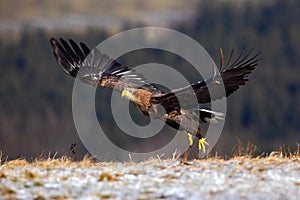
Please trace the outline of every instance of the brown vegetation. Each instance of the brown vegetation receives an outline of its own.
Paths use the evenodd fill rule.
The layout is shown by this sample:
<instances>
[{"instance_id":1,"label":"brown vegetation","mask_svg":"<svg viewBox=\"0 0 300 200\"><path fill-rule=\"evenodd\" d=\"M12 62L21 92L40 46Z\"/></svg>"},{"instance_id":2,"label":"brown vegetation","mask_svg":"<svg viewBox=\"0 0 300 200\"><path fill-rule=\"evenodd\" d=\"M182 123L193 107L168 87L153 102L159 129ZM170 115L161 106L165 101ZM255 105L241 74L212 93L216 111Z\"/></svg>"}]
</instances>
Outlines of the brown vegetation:
<instances>
[{"instance_id":1,"label":"brown vegetation","mask_svg":"<svg viewBox=\"0 0 300 200\"><path fill-rule=\"evenodd\" d=\"M88 157L76 162L64 157L56 159L51 158L42 160L38 159L31 162L21 159L3 162L0 168L0 194L6 198L27 198L42 199L55 198L62 199L86 197L109 198L147 198L194 198L199 194L205 199L215 198L238 197L248 199L253 197L264 198L268 197L273 199L286 198L295 198L300 189L300 153L298 144L298 150L295 152L291 152L287 149L282 148L278 151L266 156L253 156L251 147L239 147L238 154L239 154L227 160L216 156L211 156L201 160L196 160L191 163L184 164L176 159L170 160L152 159L142 162L135 162L131 161L123 163L115 162L100 162ZM281 190L277 190L280 186Z\"/></svg>"}]
</instances>

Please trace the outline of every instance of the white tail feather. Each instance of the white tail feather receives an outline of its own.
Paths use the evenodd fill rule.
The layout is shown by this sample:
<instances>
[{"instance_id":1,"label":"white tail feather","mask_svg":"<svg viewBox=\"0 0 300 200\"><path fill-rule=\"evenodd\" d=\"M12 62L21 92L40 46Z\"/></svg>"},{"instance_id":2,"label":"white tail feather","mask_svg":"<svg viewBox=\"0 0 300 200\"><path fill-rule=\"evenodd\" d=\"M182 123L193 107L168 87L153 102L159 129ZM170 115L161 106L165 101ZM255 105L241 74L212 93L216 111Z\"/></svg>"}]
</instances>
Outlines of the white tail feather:
<instances>
[{"instance_id":1,"label":"white tail feather","mask_svg":"<svg viewBox=\"0 0 300 200\"><path fill-rule=\"evenodd\" d=\"M218 123L219 120L224 120L225 116L223 113L219 112L217 112L205 109L199 109L200 111L210 113L214 115L214 117L212 118L205 118L205 122L206 121L210 123L214 123L212 124Z\"/></svg>"}]
</instances>

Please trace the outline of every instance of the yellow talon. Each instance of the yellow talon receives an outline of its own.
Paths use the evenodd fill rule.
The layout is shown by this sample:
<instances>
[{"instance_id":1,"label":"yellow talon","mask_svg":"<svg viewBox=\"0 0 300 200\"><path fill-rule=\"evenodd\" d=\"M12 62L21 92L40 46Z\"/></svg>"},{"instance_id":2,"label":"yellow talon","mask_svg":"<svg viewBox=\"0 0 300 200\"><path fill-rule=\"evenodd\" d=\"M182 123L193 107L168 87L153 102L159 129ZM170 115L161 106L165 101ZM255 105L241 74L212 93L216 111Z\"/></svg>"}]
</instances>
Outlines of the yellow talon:
<instances>
[{"instance_id":1,"label":"yellow talon","mask_svg":"<svg viewBox=\"0 0 300 200\"><path fill-rule=\"evenodd\" d=\"M189 141L189 146L192 146L193 144L193 135L192 134L187 132L187 136Z\"/></svg>"},{"instance_id":2,"label":"yellow talon","mask_svg":"<svg viewBox=\"0 0 300 200\"><path fill-rule=\"evenodd\" d=\"M203 138L199 139L198 143L198 147L201 151L202 150L203 153L207 152L206 151L206 146L209 146L209 143L204 139L206 138Z\"/></svg>"}]
</instances>

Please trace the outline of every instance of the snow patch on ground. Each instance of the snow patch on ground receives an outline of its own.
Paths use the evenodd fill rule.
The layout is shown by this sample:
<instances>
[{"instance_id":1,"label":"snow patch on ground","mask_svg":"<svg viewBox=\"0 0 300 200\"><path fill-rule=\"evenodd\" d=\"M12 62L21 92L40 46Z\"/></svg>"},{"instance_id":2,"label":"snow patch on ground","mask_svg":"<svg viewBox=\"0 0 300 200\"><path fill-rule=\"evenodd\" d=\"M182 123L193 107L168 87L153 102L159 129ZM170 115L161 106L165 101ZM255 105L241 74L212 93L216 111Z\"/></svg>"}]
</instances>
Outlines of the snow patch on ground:
<instances>
[{"instance_id":1,"label":"snow patch on ground","mask_svg":"<svg viewBox=\"0 0 300 200\"><path fill-rule=\"evenodd\" d=\"M229 160L215 159L208 159L196 161L190 164L184 164L176 160L163 160L153 159L139 163L131 162L122 163L116 162L94 162L90 160L86 160L79 162L74 162L64 159L59 159L40 161L29 163L24 160L16 160L4 163L0 167L0 199L7 199L11 198L24 199L100 199L104 198L121 199L156 199L160 198L169 199L300 199L300 158L281 158L277 157L259 158L254 158L238 157Z\"/></svg>"}]
</instances>

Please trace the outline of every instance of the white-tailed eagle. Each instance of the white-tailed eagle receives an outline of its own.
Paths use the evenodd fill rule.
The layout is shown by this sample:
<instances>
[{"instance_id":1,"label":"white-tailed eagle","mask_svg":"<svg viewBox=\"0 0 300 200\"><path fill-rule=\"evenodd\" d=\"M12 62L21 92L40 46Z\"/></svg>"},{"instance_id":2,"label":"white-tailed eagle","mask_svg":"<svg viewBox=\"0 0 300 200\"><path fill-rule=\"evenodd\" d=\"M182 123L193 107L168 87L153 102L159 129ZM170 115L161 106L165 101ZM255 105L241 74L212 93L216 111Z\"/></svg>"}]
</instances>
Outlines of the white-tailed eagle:
<instances>
[{"instance_id":1,"label":"white-tailed eagle","mask_svg":"<svg viewBox=\"0 0 300 200\"><path fill-rule=\"evenodd\" d=\"M208 80L200 81L186 87L176 89L166 93L157 88L156 86L148 82L142 75L123 65L106 55L102 53L96 48L91 51L84 43L75 43L71 38L68 42L62 39L58 40L51 38L50 43L55 57L62 68L67 74L84 82L92 85L110 88L119 91L123 97L127 97L145 116L163 120L170 126L176 129L181 129L187 132L190 145L184 154L184 160L191 154L193 158L198 158L200 149L205 152L207 143L201 134L200 123L215 122L223 119L224 114L199 107L191 107L189 99L196 95L199 105L208 103L230 95L247 82L248 76L255 68L258 65L260 53L253 54L252 50L246 54L242 54L233 60L233 51L225 65L222 49L220 52L221 63L219 68L220 74L216 74ZM216 89L222 87L222 82L226 91L215 94L211 97L209 93L209 88ZM162 113L158 106L163 106L166 110ZM192 93L191 87L194 91ZM178 100L180 98L180 105Z\"/></svg>"}]
</instances>

